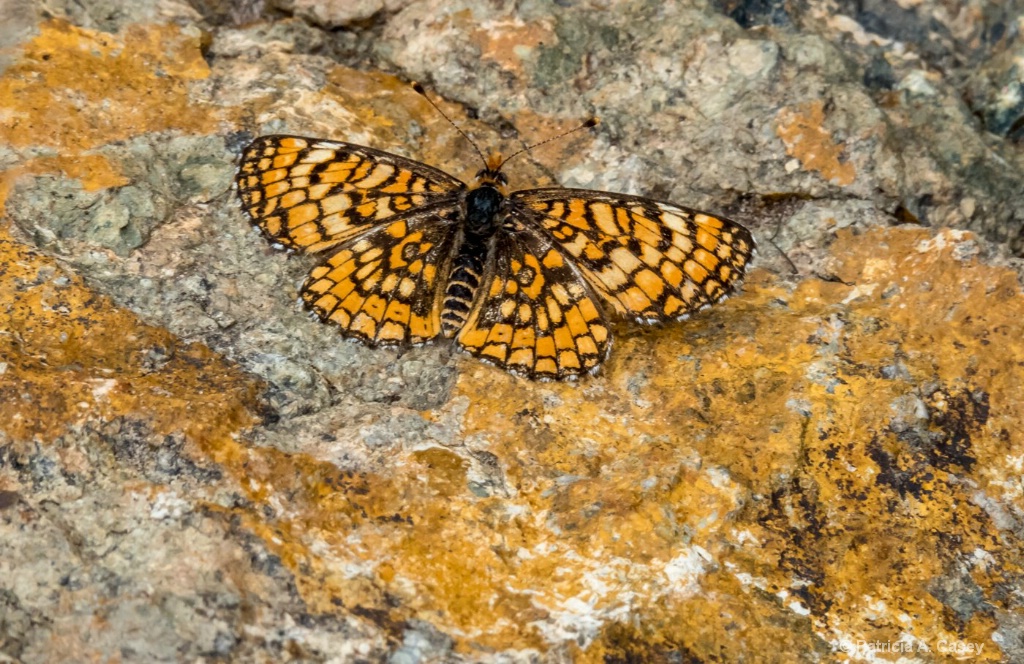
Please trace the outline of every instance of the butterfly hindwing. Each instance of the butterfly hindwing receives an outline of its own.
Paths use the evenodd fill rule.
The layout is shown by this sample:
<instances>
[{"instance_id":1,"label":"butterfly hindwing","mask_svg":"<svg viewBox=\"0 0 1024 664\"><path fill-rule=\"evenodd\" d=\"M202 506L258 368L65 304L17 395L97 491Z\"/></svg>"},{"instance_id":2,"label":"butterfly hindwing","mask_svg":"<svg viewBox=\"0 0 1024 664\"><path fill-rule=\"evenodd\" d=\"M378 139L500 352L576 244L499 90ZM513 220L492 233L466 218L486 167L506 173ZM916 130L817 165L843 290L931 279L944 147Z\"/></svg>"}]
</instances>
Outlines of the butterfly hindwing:
<instances>
[{"instance_id":1,"label":"butterfly hindwing","mask_svg":"<svg viewBox=\"0 0 1024 664\"><path fill-rule=\"evenodd\" d=\"M485 275L469 318L457 337L457 343L470 353L509 371L535 379L569 379L594 370L606 356L610 345L609 328L591 290L582 277L552 244L539 233L513 220L509 226L498 231L492 253L492 267Z\"/></svg>"},{"instance_id":2,"label":"butterfly hindwing","mask_svg":"<svg viewBox=\"0 0 1024 664\"><path fill-rule=\"evenodd\" d=\"M421 207L454 199L465 186L462 182L438 169L388 153L348 143L293 136L272 135L258 138L244 150L237 177L238 188L244 207L255 223L271 241L292 249L315 252L334 246L394 217L413 212Z\"/></svg>"},{"instance_id":3,"label":"butterfly hindwing","mask_svg":"<svg viewBox=\"0 0 1024 664\"><path fill-rule=\"evenodd\" d=\"M620 314L644 322L682 318L727 296L738 284L752 255L754 244L750 232L730 220L674 205L633 196L586 190L553 188L518 191L511 195L512 214L530 226L543 228L578 267L596 291Z\"/></svg>"},{"instance_id":4,"label":"butterfly hindwing","mask_svg":"<svg viewBox=\"0 0 1024 664\"><path fill-rule=\"evenodd\" d=\"M357 339L372 346L422 343L437 336L440 331L440 299L446 284L456 232L452 225L458 209L444 206L429 209L381 225L340 246L324 263L313 269L302 288L301 296L306 305L323 320L338 325L345 336Z\"/></svg>"}]
</instances>

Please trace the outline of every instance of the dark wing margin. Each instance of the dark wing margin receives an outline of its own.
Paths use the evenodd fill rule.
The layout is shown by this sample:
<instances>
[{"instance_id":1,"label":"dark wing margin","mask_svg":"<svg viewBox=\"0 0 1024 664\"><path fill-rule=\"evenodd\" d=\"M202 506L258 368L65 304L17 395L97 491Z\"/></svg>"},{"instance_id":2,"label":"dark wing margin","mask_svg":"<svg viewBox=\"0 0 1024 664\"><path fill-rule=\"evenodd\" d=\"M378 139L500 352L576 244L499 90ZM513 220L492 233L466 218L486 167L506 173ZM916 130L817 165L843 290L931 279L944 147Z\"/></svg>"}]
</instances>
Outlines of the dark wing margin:
<instances>
[{"instance_id":1,"label":"dark wing margin","mask_svg":"<svg viewBox=\"0 0 1024 664\"><path fill-rule=\"evenodd\" d=\"M754 243L750 232L738 223L725 218L667 203L639 197L588 190L552 188L518 191L510 197L512 215L528 227L536 228L550 237L567 258L575 262L590 284L619 314L644 323L685 318L692 313L724 299L737 288L753 255Z\"/></svg>"},{"instance_id":2,"label":"dark wing margin","mask_svg":"<svg viewBox=\"0 0 1024 664\"><path fill-rule=\"evenodd\" d=\"M498 231L493 252L492 266L485 274L469 317L456 338L458 345L475 356L510 372L533 379L548 380L571 379L595 371L607 355L611 342L608 325L591 289L581 276L544 235L513 220L511 225Z\"/></svg>"},{"instance_id":3,"label":"dark wing margin","mask_svg":"<svg viewBox=\"0 0 1024 664\"><path fill-rule=\"evenodd\" d=\"M452 225L461 209L456 206L437 205L383 224L339 246L326 261L312 270L301 290L301 297L307 307L324 321L338 326L345 337L356 339L371 346L422 343L437 336L441 331L440 304L450 271L456 233Z\"/></svg>"},{"instance_id":4,"label":"dark wing margin","mask_svg":"<svg viewBox=\"0 0 1024 664\"><path fill-rule=\"evenodd\" d=\"M339 244L377 225L425 206L455 199L465 187L461 181L433 167L389 153L349 143L294 136L273 135L257 138L243 152L236 180L243 207L268 239L287 248L308 252L317 252Z\"/></svg>"}]
</instances>

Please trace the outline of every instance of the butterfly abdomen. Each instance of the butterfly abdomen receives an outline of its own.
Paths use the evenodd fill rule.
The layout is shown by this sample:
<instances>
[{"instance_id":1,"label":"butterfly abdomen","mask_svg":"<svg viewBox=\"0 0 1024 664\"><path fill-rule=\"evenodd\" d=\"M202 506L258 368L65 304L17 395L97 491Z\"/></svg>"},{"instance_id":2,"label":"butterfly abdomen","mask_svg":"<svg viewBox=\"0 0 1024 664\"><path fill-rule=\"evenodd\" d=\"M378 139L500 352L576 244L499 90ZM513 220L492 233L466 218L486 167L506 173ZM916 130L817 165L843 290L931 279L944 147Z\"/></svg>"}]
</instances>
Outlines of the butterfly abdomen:
<instances>
[{"instance_id":1,"label":"butterfly abdomen","mask_svg":"<svg viewBox=\"0 0 1024 664\"><path fill-rule=\"evenodd\" d=\"M453 338L467 321L478 288L497 223L498 215L504 196L492 186L482 186L467 193L465 205L466 213L463 225L464 233L463 239L458 248L444 298L441 316L443 336Z\"/></svg>"},{"instance_id":2,"label":"butterfly abdomen","mask_svg":"<svg viewBox=\"0 0 1024 664\"><path fill-rule=\"evenodd\" d=\"M458 250L453 265L453 269L445 293L441 316L442 332L445 337L452 338L462 327L468 318L476 292L479 286L487 251L487 243L482 243L472 236L467 235Z\"/></svg>"}]
</instances>

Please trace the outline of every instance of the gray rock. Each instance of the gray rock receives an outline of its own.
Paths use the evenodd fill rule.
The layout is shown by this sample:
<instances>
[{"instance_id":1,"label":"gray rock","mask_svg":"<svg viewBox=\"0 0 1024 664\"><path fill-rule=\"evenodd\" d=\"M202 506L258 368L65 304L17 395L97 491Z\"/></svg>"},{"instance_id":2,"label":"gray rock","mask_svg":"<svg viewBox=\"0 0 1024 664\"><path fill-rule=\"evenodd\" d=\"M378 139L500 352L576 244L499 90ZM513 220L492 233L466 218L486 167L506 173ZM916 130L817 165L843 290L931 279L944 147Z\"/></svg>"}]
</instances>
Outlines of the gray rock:
<instances>
[{"instance_id":1,"label":"gray rock","mask_svg":"<svg viewBox=\"0 0 1024 664\"><path fill-rule=\"evenodd\" d=\"M999 251L1024 253L1019 42L1011 27L1015 3L986 3L953 17L939 1L803 3L757 0L670 3L622 2L605 11L602 3L371 0L353 3L146 0L138 3L66 1L45 8L78 26L113 32L166 21L203 35L210 78L190 84L187 93L196 106L232 109L215 135L157 132L97 147L129 184L87 192L78 181L49 174L21 173L5 204L14 234L84 278L88 286L148 322L223 355L260 381L263 421L245 445L326 462L341 472L390 467L409 452L440 449L466 467L457 488L474 501L501 501L516 494L514 457L495 454L487 435L462 430L474 402L455 394L459 363L450 343L407 349L368 349L309 319L296 302L299 286L318 258L277 252L250 226L231 189L237 153L253 136L276 131L328 136L420 156L456 145L470 165L476 156L442 121L432 125L399 102L391 79L373 96L345 77L346 67L421 80L439 101L465 112L465 125L485 149L545 138L522 128L540 118L570 125L597 113L603 119L588 153L550 164L539 150L508 167L515 182L530 187L539 175L563 184L655 196L736 216L753 228L762 248L757 261L784 289L799 277L838 281L829 248L839 234L904 223L973 228L985 237L955 247L957 261L1008 262ZM279 554L227 513L248 500L223 481L222 468L188 452L184 434L162 435L130 416L102 424L90 415L49 446L0 439L0 562L18 572L0 581L0 654L20 662L50 661L60 649L90 659L137 661L304 659L327 661L462 661L451 635L425 619L395 624L381 609L312 612ZM881 483L912 499L936 457L951 476L975 463L920 396L933 388L919 385L889 402L886 426L900 449L873 448ZM831 404L845 397L838 369L851 361L850 336L879 327L878 318L848 320L832 309L821 315L802 379L825 392ZM969 576L953 570L929 587L930 595L961 621L995 605ZM35 29L42 5L19 1L0 38L0 75ZM596 441L585 442L580 468L554 468L544 496L583 490L591 461L610 473ZM615 418L654 417L653 376L638 371L623 380L625 398ZM533 446L560 446L544 413L566 405L553 390L515 415L538 420ZM1022 653L1020 607L994 610L999 647L1009 660ZM979 490L973 499L998 528L1019 536L1021 515ZM55 152L46 146L0 146L0 170L13 172ZM902 348L876 362L884 381L915 382ZM763 397L763 385L755 376L727 401L739 409ZM796 392L781 403L810 422L821 406ZM481 650L489 661L540 661L536 652ZM597 628L584 617L566 627L585 647ZM293 507L285 495L260 507L270 522ZM598 500L580 509L586 519L622 507ZM697 445L716 435L693 410ZM169 360L159 348L139 360L156 371ZM676 432L641 439L666 448L679 444ZM652 473L637 492L680 480ZM756 322L736 320L729 333L742 339ZM556 515L546 514L552 532L568 538ZM896 298L905 286L894 282L881 297ZM688 523L665 537L694 536ZM687 657L680 645L666 659Z\"/></svg>"},{"instance_id":2,"label":"gray rock","mask_svg":"<svg viewBox=\"0 0 1024 664\"><path fill-rule=\"evenodd\" d=\"M1024 42L1015 48L1006 50L996 55L990 60L982 64L972 76L968 84L969 99L973 110L980 115L987 130L999 136L1007 137L1017 141L1024 139Z\"/></svg>"}]
</instances>

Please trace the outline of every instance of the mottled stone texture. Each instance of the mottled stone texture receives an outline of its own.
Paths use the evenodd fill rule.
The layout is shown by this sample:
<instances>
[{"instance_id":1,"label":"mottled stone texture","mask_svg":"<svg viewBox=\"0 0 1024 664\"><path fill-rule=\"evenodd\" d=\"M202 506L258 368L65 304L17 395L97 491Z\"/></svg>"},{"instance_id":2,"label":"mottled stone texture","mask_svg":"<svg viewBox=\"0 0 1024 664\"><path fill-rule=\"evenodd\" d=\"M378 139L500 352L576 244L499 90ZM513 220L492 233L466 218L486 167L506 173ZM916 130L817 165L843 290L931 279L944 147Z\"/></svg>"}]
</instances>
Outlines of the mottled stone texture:
<instances>
[{"instance_id":1,"label":"mottled stone texture","mask_svg":"<svg viewBox=\"0 0 1024 664\"><path fill-rule=\"evenodd\" d=\"M43 2L6 0L0 42L0 661L662 662L1024 661L1024 399L1023 197L1021 3L990 0L713 0L708 2L254 1ZM509 151L600 115L600 128L539 148L507 168L515 187L563 183L650 195L730 214L752 227L761 251L742 294L686 323L647 328L619 325L612 356L599 375L576 384L527 383L437 345L398 351L349 344L296 308L297 286L316 258L277 253L250 229L230 190L236 153L256 134L282 132L333 137L395 151L469 177L479 166L474 152L407 83L421 80L448 114L485 148Z\"/></svg>"}]
</instances>

